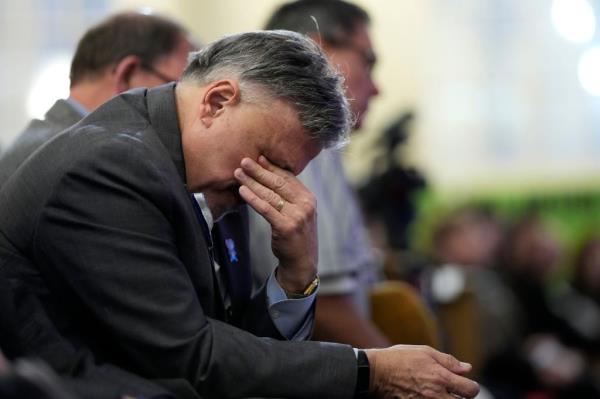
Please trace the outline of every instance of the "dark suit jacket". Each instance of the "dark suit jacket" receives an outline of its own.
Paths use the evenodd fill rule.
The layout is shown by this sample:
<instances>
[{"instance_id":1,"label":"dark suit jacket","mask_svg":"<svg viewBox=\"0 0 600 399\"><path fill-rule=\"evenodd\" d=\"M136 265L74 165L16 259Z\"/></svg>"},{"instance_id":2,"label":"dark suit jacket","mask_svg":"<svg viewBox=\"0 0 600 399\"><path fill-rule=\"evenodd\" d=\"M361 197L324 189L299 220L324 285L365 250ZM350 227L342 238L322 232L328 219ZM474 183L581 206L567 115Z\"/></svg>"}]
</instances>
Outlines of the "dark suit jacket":
<instances>
[{"instance_id":1,"label":"dark suit jacket","mask_svg":"<svg viewBox=\"0 0 600 399\"><path fill-rule=\"evenodd\" d=\"M90 351L83 347L77 348L60 336L53 324L48 318L41 303L25 286L17 281L10 281L0 274L0 348L7 358L14 361L21 358L34 358L42 361L51 366L62 378L57 377L43 368L43 364L34 364L52 383L55 392L63 390L70 392L78 398L93 399L120 399L125 395L156 399L175 398L159 386L108 364L95 364L95 360ZM39 397L22 394L21 398ZM47 382L39 381L40 388ZM20 389L27 390L27 383ZM62 397L62 395L56 394L51 397Z\"/></svg>"},{"instance_id":2,"label":"dark suit jacket","mask_svg":"<svg viewBox=\"0 0 600 399\"><path fill-rule=\"evenodd\" d=\"M88 399L119 399L125 394L136 397L141 396L148 398L168 397L166 392L163 388L109 364L98 365L90 351L83 347L74 348L61 336L47 316L42 305L27 287L17 281L10 281L0 274L0 347L10 359L26 357L34 357L42 360L61 376L63 384L73 392ZM62 131L76 123L83 117L68 101L59 100L46 112L44 120L33 120L8 149L0 156L0 187L33 152ZM52 347L46 344L52 341Z\"/></svg>"},{"instance_id":3,"label":"dark suit jacket","mask_svg":"<svg viewBox=\"0 0 600 399\"><path fill-rule=\"evenodd\" d=\"M205 397L232 397L259 396L351 398L357 374L354 352L349 346L311 342L284 342L253 336L279 336L267 313L265 291L259 292L249 304L239 324L246 332L228 324L203 232L186 189L184 163L174 95L174 84L149 90L136 90L116 97L43 147L24 164L0 191L0 268L34 288L60 332L76 345L86 345L97 356L146 377L160 379L186 379Z\"/></svg>"},{"instance_id":4,"label":"dark suit jacket","mask_svg":"<svg viewBox=\"0 0 600 399\"><path fill-rule=\"evenodd\" d=\"M44 120L33 119L26 128L6 150L2 154L0 158L0 188L8 179L23 162L23 161L43 144L65 129L77 123L82 117L80 113L71 105L67 101L60 99L46 112Z\"/></svg>"}]
</instances>

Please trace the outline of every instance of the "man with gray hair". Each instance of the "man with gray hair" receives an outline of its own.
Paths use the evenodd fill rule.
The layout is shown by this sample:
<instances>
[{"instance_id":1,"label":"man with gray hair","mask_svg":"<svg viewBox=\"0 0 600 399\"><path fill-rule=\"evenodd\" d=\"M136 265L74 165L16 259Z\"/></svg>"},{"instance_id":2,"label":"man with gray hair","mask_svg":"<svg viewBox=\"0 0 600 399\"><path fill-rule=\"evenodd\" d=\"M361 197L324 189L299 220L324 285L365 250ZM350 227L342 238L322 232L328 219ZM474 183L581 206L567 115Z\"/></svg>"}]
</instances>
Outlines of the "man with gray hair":
<instances>
[{"instance_id":1,"label":"man with gray hair","mask_svg":"<svg viewBox=\"0 0 600 399\"><path fill-rule=\"evenodd\" d=\"M311 342L285 342L266 337L283 338L274 321L278 315L269 284L253 297L238 325L246 331L230 325L226 307L229 272L214 267L207 222L190 193L204 192L211 220L245 201L270 222L273 230L273 249L281 262L272 277L287 301L313 301L318 279L314 197L295 177L321 149L346 138L349 127L349 113L340 80L314 42L288 31L246 33L225 38L196 53L179 84L170 84L151 89L138 89L117 96L33 154L0 191L0 266L13 278L31 286L42 298L49 315L72 343L89 346L97 356L139 374L181 389L184 384L205 398L237 398L241 397L348 398L374 393L381 397L473 397L478 385L462 376L471 368L448 355L423 347L397 347L381 350L357 351L346 345ZM305 319L297 328L312 317L312 308L309 304Z\"/></svg>"}]
</instances>

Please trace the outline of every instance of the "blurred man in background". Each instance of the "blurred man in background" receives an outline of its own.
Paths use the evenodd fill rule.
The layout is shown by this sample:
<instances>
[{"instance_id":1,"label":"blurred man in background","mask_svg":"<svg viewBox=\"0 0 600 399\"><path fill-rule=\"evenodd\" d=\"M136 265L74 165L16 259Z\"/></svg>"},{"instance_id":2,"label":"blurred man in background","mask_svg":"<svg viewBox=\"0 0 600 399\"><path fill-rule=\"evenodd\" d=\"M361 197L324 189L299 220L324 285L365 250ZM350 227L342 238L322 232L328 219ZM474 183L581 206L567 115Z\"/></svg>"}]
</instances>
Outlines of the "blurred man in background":
<instances>
[{"instance_id":1,"label":"blurred man in background","mask_svg":"<svg viewBox=\"0 0 600 399\"><path fill-rule=\"evenodd\" d=\"M371 284L377 279L378 263L373 253L355 194L344 173L341 155L336 149L324 151L310 163L300 177L304 184L316 195L318 202L319 273L321 278L321 284L316 314L315 339L347 343L359 347L383 347L389 344L387 339L370 320L368 296ZM344 1L301 0L285 4L276 10L266 25L265 29L285 29L307 34L321 46L330 60L345 77L346 93L356 120L355 128L360 128L371 99L379 93L372 77L372 72L376 59L368 31L369 17L364 9ZM260 285L276 265L276 260L270 253L270 228L257 214L251 213L251 254L255 285Z\"/></svg>"},{"instance_id":2,"label":"blurred man in background","mask_svg":"<svg viewBox=\"0 0 600 399\"><path fill-rule=\"evenodd\" d=\"M71 65L70 80L70 96L66 99L59 99L47 112L44 120L32 120L29 125L6 150L0 158L0 188L4 184L24 160L39 147L65 129L76 123L84 116L118 93L137 87L152 87L179 79L187 63L187 56L194 48L185 29L177 23L164 17L131 12L124 12L110 17L86 32L79 42Z\"/></svg>"}]
</instances>

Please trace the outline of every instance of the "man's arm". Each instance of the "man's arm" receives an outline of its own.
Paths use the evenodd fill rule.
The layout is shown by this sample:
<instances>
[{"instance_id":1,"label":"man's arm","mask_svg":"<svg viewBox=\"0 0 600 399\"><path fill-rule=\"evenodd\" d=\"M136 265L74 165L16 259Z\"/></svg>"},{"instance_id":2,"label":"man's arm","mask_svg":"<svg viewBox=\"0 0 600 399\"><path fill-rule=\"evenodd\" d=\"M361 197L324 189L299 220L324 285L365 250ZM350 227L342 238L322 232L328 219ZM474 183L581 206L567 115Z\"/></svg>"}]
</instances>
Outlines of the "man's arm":
<instances>
[{"instance_id":1,"label":"man's arm","mask_svg":"<svg viewBox=\"0 0 600 399\"><path fill-rule=\"evenodd\" d=\"M270 337L278 339L286 339L292 341L300 341L309 339L314 328L314 310L315 294L301 299L289 299L276 281L275 275L271 275L261 289L247 303L239 325L243 329L261 337Z\"/></svg>"},{"instance_id":2,"label":"man's arm","mask_svg":"<svg viewBox=\"0 0 600 399\"><path fill-rule=\"evenodd\" d=\"M366 319L361 313L352 297L352 294L342 294L340 295L319 295L317 300L316 311L315 329L313 335L313 339L318 341L339 342L347 343L357 348L380 348L389 346L390 342L370 320Z\"/></svg>"}]
</instances>

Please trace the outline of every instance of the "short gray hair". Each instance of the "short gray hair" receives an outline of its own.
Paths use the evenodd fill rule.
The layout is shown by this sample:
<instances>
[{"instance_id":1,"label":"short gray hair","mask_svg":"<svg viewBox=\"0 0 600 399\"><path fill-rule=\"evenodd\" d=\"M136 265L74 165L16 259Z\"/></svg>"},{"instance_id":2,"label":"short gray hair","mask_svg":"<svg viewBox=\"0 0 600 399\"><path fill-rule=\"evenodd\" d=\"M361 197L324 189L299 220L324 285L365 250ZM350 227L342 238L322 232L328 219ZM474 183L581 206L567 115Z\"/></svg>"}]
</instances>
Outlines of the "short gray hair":
<instances>
[{"instance_id":1,"label":"short gray hair","mask_svg":"<svg viewBox=\"0 0 600 399\"><path fill-rule=\"evenodd\" d=\"M288 101L297 110L300 122L309 135L323 147L343 144L347 141L352 123L348 103L344 94L343 77L331 67L321 49L306 36L293 32L280 30L250 32L228 36L210 44L201 50L191 54L189 63L180 81L206 84L222 78L235 78L239 80L243 98L252 90L252 86L264 89L268 95Z\"/></svg>"}]
</instances>

